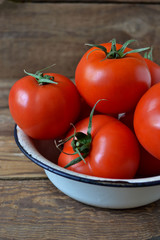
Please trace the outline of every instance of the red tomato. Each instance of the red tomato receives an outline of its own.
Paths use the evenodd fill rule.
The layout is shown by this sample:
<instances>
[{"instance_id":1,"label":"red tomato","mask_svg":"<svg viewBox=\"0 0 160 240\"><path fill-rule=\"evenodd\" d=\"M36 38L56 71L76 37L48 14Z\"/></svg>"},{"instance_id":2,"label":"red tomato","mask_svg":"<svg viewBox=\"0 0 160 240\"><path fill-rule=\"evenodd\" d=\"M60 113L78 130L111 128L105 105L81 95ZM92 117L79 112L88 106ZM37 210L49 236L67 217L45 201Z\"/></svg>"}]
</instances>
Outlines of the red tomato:
<instances>
[{"instance_id":1,"label":"red tomato","mask_svg":"<svg viewBox=\"0 0 160 240\"><path fill-rule=\"evenodd\" d=\"M92 108L96 102L100 99L106 99L109 101L101 102L95 109L103 113L118 113L127 112L133 109L136 105L140 98L149 88L151 84L151 77L147 66L145 62L143 57L138 53L130 53L121 58L106 58L105 52L99 49L96 51L97 47L93 47L84 54L77 66L75 74L75 79L76 85L81 95ZM111 43L104 43L99 45L105 47L107 52L110 52L111 48ZM117 51L123 46L119 44L116 44ZM124 51L125 53L132 50L127 47Z\"/></svg>"},{"instance_id":2,"label":"red tomato","mask_svg":"<svg viewBox=\"0 0 160 240\"><path fill-rule=\"evenodd\" d=\"M155 84L160 82L160 66L154 62L148 59L145 59L146 62L151 75L151 86Z\"/></svg>"},{"instance_id":3,"label":"red tomato","mask_svg":"<svg viewBox=\"0 0 160 240\"><path fill-rule=\"evenodd\" d=\"M140 149L140 160L139 167L136 174L138 178L139 177L148 177L160 175L160 161L148 152L141 146Z\"/></svg>"},{"instance_id":4,"label":"red tomato","mask_svg":"<svg viewBox=\"0 0 160 240\"><path fill-rule=\"evenodd\" d=\"M11 89L9 96L9 106L11 114L13 118L17 124L25 133L33 138L41 139L45 139L61 137L69 128L71 123L75 122L78 116L80 109L80 98L77 90L74 84L66 77L62 75L55 73L46 73L42 75L47 76L54 77L54 81L58 84L51 83L39 85L35 77L31 76L27 76L22 78L15 83Z\"/></svg>"},{"instance_id":5,"label":"red tomato","mask_svg":"<svg viewBox=\"0 0 160 240\"><path fill-rule=\"evenodd\" d=\"M150 51L148 54L146 52L145 57L144 59L147 65L151 75L151 86L155 84L160 82L160 66L153 61L152 52L152 47Z\"/></svg>"},{"instance_id":6,"label":"red tomato","mask_svg":"<svg viewBox=\"0 0 160 240\"><path fill-rule=\"evenodd\" d=\"M116 119L112 117L103 115L94 115L92 121L92 128L91 133L92 139L91 148L86 158L85 157L86 164L82 161L73 165L68 168L73 171L85 174L99 177L110 178L121 178L119 179L128 178L133 178L137 170L139 163L139 149L137 141L134 135L129 128ZM71 139L65 143L63 151L60 155L58 161L58 165L62 166L62 167L66 166L69 162L78 157L78 154L74 155L69 155L64 153L74 154L74 151L71 145ZM76 131L79 132L87 133L89 118L87 118L76 124ZM69 136L73 134L73 130L67 135Z\"/></svg>"},{"instance_id":7,"label":"red tomato","mask_svg":"<svg viewBox=\"0 0 160 240\"><path fill-rule=\"evenodd\" d=\"M144 149L140 143L139 142L140 154L140 160L138 169L136 175L138 177L148 177L155 176L160 174L160 161ZM133 121L134 115L134 111L131 112L129 112L122 115L120 115L122 116L118 119L122 122L127 126L134 132Z\"/></svg>"},{"instance_id":8,"label":"red tomato","mask_svg":"<svg viewBox=\"0 0 160 240\"><path fill-rule=\"evenodd\" d=\"M114 118L108 116L102 115L94 115L92 119L92 128L91 133L92 137L94 137L97 131L106 124L114 120ZM74 171L85 174L89 175L93 175L92 174L90 167L89 161L86 161L86 164L82 161L74 165L73 165L67 169ZM62 152L59 157L58 161L58 165L64 167L70 162L77 157L78 157L78 154L74 155L67 155ZM79 132L87 133L89 118L85 118L77 123L75 127L76 127L76 131ZM74 151L71 145L71 142L72 140L69 141L64 144L64 146L63 151L69 153L74 153ZM72 135L73 134L73 130L72 130L68 133L68 137Z\"/></svg>"},{"instance_id":9,"label":"red tomato","mask_svg":"<svg viewBox=\"0 0 160 240\"><path fill-rule=\"evenodd\" d=\"M145 149L149 152L155 157L159 159L160 159L160 149L159 145L160 133L160 83L157 83L148 90L142 97L136 107L134 117L134 127L136 135L139 141Z\"/></svg>"}]
</instances>

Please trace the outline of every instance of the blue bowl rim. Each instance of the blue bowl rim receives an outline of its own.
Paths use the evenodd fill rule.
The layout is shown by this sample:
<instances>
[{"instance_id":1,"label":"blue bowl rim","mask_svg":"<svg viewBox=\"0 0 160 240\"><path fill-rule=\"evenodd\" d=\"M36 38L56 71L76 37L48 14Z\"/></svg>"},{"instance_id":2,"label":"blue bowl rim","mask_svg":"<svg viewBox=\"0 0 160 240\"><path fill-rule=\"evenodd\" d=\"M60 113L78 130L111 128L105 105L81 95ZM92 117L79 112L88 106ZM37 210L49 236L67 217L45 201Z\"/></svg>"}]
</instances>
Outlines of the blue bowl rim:
<instances>
[{"instance_id":1,"label":"blue bowl rim","mask_svg":"<svg viewBox=\"0 0 160 240\"><path fill-rule=\"evenodd\" d=\"M143 182L128 182L128 181L124 179L123 181L117 180L116 182L114 179L114 181L106 179L102 180L98 180L85 178L85 175L82 177L70 174L71 173L64 172L62 171L49 166L48 165L43 163L32 156L23 148L18 139L17 130L17 124L15 124L14 133L14 138L17 145L21 151L26 157L39 166L48 171L63 177L68 178L72 180L86 183L91 184L104 186L111 187L123 187L127 188L134 187L147 187L151 186L160 185L160 180L156 180ZM71 170L70 172L72 173Z\"/></svg>"}]
</instances>

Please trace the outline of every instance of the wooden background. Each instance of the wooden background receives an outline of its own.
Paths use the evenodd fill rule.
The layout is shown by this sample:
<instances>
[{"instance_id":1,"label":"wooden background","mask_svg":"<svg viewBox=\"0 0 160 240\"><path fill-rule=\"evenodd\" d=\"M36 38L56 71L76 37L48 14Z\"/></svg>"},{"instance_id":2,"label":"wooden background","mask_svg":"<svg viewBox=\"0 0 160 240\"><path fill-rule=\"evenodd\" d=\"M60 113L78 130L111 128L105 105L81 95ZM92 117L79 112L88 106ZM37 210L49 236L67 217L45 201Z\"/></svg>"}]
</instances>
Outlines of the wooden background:
<instances>
[{"instance_id":1,"label":"wooden background","mask_svg":"<svg viewBox=\"0 0 160 240\"><path fill-rule=\"evenodd\" d=\"M24 75L23 70L25 69L29 72L34 72L55 63L54 71L61 73L69 77L74 77L75 68L82 55L88 48L84 43L100 43L109 41L113 38L117 38L117 42L122 43L127 40L132 39L139 41L132 46L135 47L141 47L154 46L154 60L160 64L160 42L159 38L160 34L160 1L147 1L129 1L131 3L118 1L99 1L80 1L72 3L69 1L46 1L36 1L25 1L25 3L20 3L20 1L2 1L0 8L0 60L1 78L18 78Z\"/></svg>"},{"instance_id":2,"label":"wooden background","mask_svg":"<svg viewBox=\"0 0 160 240\"><path fill-rule=\"evenodd\" d=\"M139 47L154 46L154 58L156 62L160 64L160 1L139 0L107 1L90 0L68 1L53 0L44 1L40 0L26 1L12 1L0 0L0 240L67 240L79 239L100 240L160 240L160 201L141 208L125 210L117 210L101 209L88 206L75 201L66 196L54 187L49 181L41 168L32 163L20 152L15 143L13 135L14 123L10 115L8 108L8 98L9 90L16 80L24 75L23 68L30 72L34 72L47 66L56 63L54 70L69 77L74 78L74 74L75 68L80 58L87 48L84 44L87 42L92 43L99 43L108 41L115 37L120 44L129 39L137 39L138 43L134 43L133 47Z\"/></svg>"}]
</instances>

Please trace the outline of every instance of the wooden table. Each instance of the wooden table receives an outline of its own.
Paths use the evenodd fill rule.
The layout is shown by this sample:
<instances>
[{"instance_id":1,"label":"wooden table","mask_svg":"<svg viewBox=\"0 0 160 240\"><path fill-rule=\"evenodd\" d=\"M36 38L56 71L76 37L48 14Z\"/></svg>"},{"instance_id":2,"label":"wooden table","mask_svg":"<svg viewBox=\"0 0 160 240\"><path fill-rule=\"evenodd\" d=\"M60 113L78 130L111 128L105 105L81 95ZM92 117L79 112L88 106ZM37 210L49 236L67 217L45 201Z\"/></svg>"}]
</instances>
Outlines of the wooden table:
<instances>
[{"instance_id":1,"label":"wooden table","mask_svg":"<svg viewBox=\"0 0 160 240\"><path fill-rule=\"evenodd\" d=\"M96 43L112 39L114 36L121 42L134 38L139 39L139 47L145 47L153 44L155 48L154 53L154 59L160 64L159 56L160 54L160 42L159 38L160 30L159 26L160 18L160 4L159 0L155 0L151 1L147 0L137 1L128 0L121 1L117 0L113 1L84 0L78 1L60 1L48 0L48 2L35 0L31 1L14 1L0 0L0 21L1 27L0 52L0 150L0 240L71 240L76 239L83 240L160 240L160 201L151 204L137 209L119 210L103 209L91 207L80 203L66 196L54 187L47 178L43 170L25 157L16 146L13 135L14 123L10 115L8 107L8 98L9 90L16 80L23 76L23 69L33 72L55 62L57 63L56 71L69 77L74 77L75 66L86 48L83 48L85 42Z\"/></svg>"}]
</instances>

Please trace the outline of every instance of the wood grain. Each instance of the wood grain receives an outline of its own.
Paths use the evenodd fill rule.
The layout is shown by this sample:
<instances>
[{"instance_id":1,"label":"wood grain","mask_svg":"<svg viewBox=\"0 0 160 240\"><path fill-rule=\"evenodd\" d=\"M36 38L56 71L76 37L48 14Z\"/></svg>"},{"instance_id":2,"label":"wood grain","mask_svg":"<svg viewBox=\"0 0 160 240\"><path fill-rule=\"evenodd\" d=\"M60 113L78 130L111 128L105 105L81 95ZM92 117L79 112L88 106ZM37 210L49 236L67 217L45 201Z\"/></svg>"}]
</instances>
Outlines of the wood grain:
<instances>
[{"instance_id":1,"label":"wood grain","mask_svg":"<svg viewBox=\"0 0 160 240\"><path fill-rule=\"evenodd\" d=\"M160 216L160 200L154 203L145 207L127 210L113 210L96 208L85 205L73 200L66 196L58 190L47 180L33 180L27 181L23 181L0 181L0 191L1 195L0 200L0 227L1 225L0 232L1 239L6 240L14 239L19 240L43 239L48 240L54 239L63 240L85 239L90 240L113 240L134 240L145 240L160 236L160 230L159 226Z\"/></svg>"},{"instance_id":2,"label":"wood grain","mask_svg":"<svg viewBox=\"0 0 160 240\"><path fill-rule=\"evenodd\" d=\"M14 140L14 138L11 134L11 136L0 136L0 179L15 179L20 178L18 179L35 178L47 178L42 168L31 162L28 158L23 155L17 146Z\"/></svg>"},{"instance_id":3,"label":"wood grain","mask_svg":"<svg viewBox=\"0 0 160 240\"><path fill-rule=\"evenodd\" d=\"M160 44L159 40L160 32L159 24L160 20L160 4L116 4L80 3L49 3L45 4L37 3L16 3L5 1L1 4L0 11L0 56L1 78L19 78L24 75L23 68L30 72L34 72L54 63L57 65L51 70L70 77L74 77L75 70L78 62L83 54L88 48L83 44L88 43L99 43L108 41L115 37L118 42L122 43L127 40L132 38L138 40L138 43L132 45L132 47L139 47L154 46L154 60L160 64Z\"/></svg>"},{"instance_id":4,"label":"wood grain","mask_svg":"<svg viewBox=\"0 0 160 240\"><path fill-rule=\"evenodd\" d=\"M3 109L1 108L6 108L7 110L8 106L8 98L9 92L11 88L16 81L18 79L11 79L7 78L3 79L4 78L0 78L0 108Z\"/></svg>"}]
</instances>

